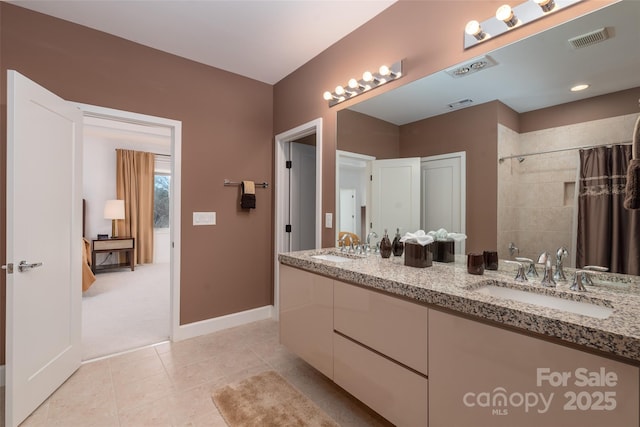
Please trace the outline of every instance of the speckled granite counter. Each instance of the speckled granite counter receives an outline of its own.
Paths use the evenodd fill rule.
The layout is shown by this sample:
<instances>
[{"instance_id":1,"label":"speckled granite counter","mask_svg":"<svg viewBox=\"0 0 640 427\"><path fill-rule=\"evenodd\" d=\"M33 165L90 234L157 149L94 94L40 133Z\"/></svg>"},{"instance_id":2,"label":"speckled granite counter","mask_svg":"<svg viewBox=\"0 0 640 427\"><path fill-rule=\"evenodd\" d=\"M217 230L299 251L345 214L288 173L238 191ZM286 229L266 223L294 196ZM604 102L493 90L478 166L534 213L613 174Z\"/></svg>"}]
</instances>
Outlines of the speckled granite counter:
<instances>
[{"instance_id":1,"label":"speckled granite counter","mask_svg":"<svg viewBox=\"0 0 640 427\"><path fill-rule=\"evenodd\" d=\"M356 257L346 262L334 262L311 257L320 254L340 254L334 249L324 249L279 254L279 261L284 264L347 282L357 284L407 298L535 333L541 334L624 358L640 366L640 282L634 277L614 275L608 276L609 283L590 287L588 292L574 292L569 290L569 282L560 282L556 288L542 288L539 279L531 280L524 285L513 280L515 267L501 264L498 271L485 271L484 275L469 275L464 260L460 256L456 263L434 263L430 268L415 268L404 266L402 258L383 259L379 256ZM478 293L477 288L492 284L556 296L566 299L588 302L613 308L613 313L605 320Z\"/></svg>"}]
</instances>

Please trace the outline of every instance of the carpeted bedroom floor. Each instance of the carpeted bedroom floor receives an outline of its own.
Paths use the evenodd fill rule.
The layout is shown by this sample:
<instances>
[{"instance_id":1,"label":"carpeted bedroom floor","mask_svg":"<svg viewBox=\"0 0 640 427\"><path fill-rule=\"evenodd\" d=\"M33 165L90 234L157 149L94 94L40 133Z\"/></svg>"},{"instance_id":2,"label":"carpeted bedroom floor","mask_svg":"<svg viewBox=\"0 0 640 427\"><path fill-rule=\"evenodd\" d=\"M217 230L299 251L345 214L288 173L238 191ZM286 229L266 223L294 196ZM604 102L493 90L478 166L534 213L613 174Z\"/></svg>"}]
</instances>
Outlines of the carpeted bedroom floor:
<instances>
[{"instance_id":1,"label":"carpeted bedroom floor","mask_svg":"<svg viewBox=\"0 0 640 427\"><path fill-rule=\"evenodd\" d=\"M82 310L82 360L88 360L168 340L170 329L170 263L157 263L137 266L133 272L128 269L123 269L96 274L96 280L89 290L83 293Z\"/></svg>"}]
</instances>

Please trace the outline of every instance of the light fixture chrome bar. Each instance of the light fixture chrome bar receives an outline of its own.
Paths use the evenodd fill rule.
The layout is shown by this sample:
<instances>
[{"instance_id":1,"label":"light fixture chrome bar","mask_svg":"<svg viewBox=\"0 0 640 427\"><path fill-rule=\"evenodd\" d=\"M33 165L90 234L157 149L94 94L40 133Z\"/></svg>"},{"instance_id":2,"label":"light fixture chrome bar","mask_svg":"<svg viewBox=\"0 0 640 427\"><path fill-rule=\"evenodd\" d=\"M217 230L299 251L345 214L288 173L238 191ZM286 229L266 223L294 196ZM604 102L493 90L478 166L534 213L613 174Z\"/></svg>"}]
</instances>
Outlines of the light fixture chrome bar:
<instances>
[{"instance_id":1,"label":"light fixture chrome bar","mask_svg":"<svg viewBox=\"0 0 640 427\"><path fill-rule=\"evenodd\" d=\"M546 2L542 0L529 0L516 6L512 7L513 18L503 21L494 16L482 22L472 21L468 23L464 32L464 49L467 49L491 38L494 38L506 32L539 19L549 14L578 3L584 0L550 0Z\"/></svg>"},{"instance_id":2,"label":"light fixture chrome bar","mask_svg":"<svg viewBox=\"0 0 640 427\"><path fill-rule=\"evenodd\" d=\"M323 96L328 102L330 108L342 102L355 97L361 94L383 85L391 81L399 79L402 75L402 61L397 61L389 66L383 65L375 72L365 71L361 79L351 78L348 83L342 86L337 86L333 92L327 90Z\"/></svg>"}]
</instances>

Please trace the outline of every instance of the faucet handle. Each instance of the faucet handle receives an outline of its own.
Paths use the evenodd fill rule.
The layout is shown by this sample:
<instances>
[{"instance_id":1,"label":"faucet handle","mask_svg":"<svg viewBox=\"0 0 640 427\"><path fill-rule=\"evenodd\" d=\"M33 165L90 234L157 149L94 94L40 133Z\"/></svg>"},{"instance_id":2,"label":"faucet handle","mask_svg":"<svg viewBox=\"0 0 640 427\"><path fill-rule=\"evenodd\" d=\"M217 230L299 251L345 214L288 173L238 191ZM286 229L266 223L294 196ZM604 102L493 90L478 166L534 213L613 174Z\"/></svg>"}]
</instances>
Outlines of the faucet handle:
<instances>
[{"instance_id":1,"label":"faucet handle","mask_svg":"<svg viewBox=\"0 0 640 427\"><path fill-rule=\"evenodd\" d=\"M572 285L570 286L570 290L577 291L585 292L587 290L584 285L592 285L591 277L589 276L594 275L600 274L604 271L589 269L585 269L580 270L576 270L573 281ZM603 266L599 268L604 268ZM605 269L605 271L609 269Z\"/></svg>"},{"instance_id":2,"label":"faucet handle","mask_svg":"<svg viewBox=\"0 0 640 427\"><path fill-rule=\"evenodd\" d=\"M532 259L523 257L515 257L516 261L524 263L528 263L528 270L526 274L529 277L539 277L539 275L536 268L535 263Z\"/></svg>"},{"instance_id":3,"label":"faucet handle","mask_svg":"<svg viewBox=\"0 0 640 427\"><path fill-rule=\"evenodd\" d=\"M517 272L515 278L516 281L526 282L527 281L527 277L524 271L524 265L520 262L518 261L504 260L505 263L517 265L518 267Z\"/></svg>"}]
</instances>

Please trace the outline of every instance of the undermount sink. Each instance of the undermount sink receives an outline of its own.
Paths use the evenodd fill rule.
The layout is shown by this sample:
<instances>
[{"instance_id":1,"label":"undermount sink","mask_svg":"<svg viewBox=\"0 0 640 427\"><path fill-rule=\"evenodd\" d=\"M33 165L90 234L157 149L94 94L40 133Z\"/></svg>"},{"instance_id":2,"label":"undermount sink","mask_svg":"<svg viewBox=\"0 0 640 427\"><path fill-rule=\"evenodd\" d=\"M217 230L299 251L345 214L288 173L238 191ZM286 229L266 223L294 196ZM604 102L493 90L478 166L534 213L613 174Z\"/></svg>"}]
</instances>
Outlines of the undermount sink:
<instances>
[{"instance_id":1,"label":"undermount sink","mask_svg":"<svg viewBox=\"0 0 640 427\"><path fill-rule=\"evenodd\" d=\"M495 285L485 285L475 290L475 292L495 297L531 304L539 306L602 319L608 318L613 312L612 308L588 302L571 300L544 294Z\"/></svg>"},{"instance_id":2,"label":"undermount sink","mask_svg":"<svg viewBox=\"0 0 640 427\"><path fill-rule=\"evenodd\" d=\"M310 257L317 259L339 263L340 262L346 262L351 261L354 259L352 258L330 254L319 254L317 255L313 255Z\"/></svg>"}]
</instances>

